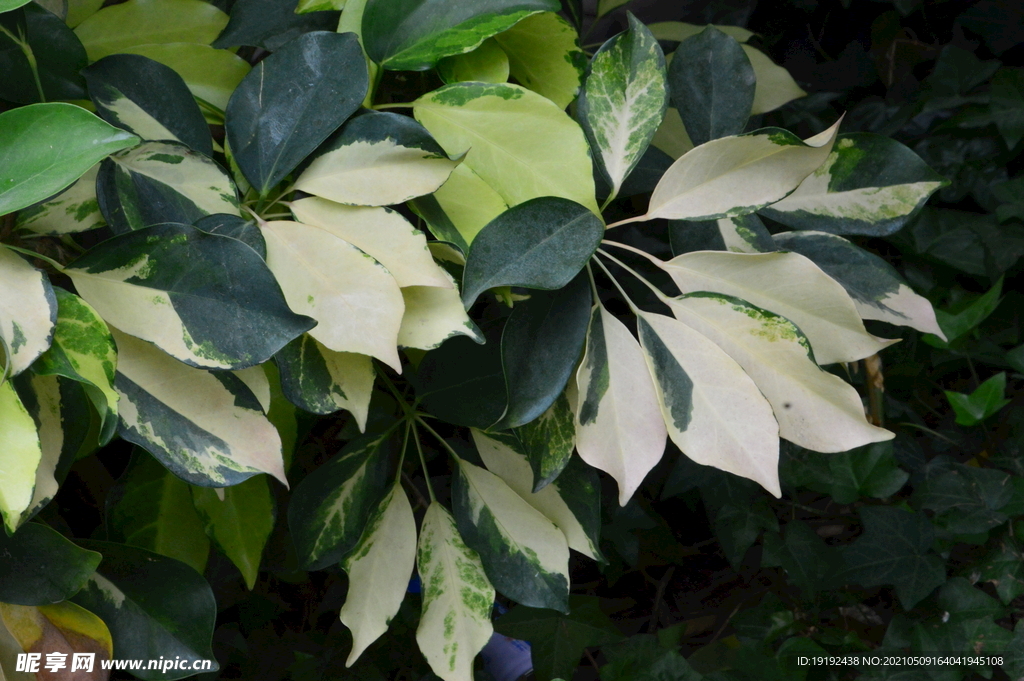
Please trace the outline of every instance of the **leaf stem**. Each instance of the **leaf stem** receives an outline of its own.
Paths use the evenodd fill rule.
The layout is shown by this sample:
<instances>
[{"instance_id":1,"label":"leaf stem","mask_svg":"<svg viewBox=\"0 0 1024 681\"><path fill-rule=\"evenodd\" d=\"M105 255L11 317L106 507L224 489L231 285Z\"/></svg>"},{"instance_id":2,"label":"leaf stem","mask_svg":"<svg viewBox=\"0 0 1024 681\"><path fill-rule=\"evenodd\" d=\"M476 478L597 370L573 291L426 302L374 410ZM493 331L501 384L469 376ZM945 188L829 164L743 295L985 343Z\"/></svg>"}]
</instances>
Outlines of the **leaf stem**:
<instances>
[{"instance_id":1,"label":"leaf stem","mask_svg":"<svg viewBox=\"0 0 1024 681\"><path fill-rule=\"evenodd\" d=\"M664 262L652 255L640 249L627 244L606 239L602 239L601 245L608 245L632 252L643 257L661 269L664 264Z\"/></svg>"},{"instance_id":2,"label":"leaf stem","mask_svg":"<svg viewBox=\"0 0 1024 681\"><path fill-rule=\"evenodd\" d=\"M652 283L633 269L618 259L608 253L602 249L598 249L597 253L615 263L643 283L663 302L669 299L665 294Z\"/></svg>"},{"instance_id":3,"label":"leaf stem","mask_svg":"<svg viewBox=\"0 0 1024 681\"><path fill-rule=\"evenodd\" d=\"M415 104L409 103L391 103L389 104L381 104L373 105L373 110L378 110L400 108L413 108Z\"/></svg>"},{"instance_id":4,"label":"leaf stem","mask_svg":"<svg viewBox=\"0 0 1024 681\"><path fill-rule=\"evenodd\" d=\"M625 291L608 269L597 257L592 258L592 262L596 263L603 271L607 277L608 277L627 303L634 315L639 315L641 311L639 309L633 302Z\"/></svg>"},{"instance_id":5,"label":"leaf stem","mask_svg":"<svg viewBox=\"0 0 1024 681\"><path fill-rule=\"evenodd\" d=\"M419 418L415 418L411 423L414 431L414 438L429 496L432 503L436 503L436 497L431 482L429 473L418 434L417 425L421 425L429 431L444 444L447 445L442 439Z\"/></svg>"},{"instance_id":6,"label":"leaf stem","mask_svg":"<svg viewBox=\"0 0 1024 681\"><path fill-rule=\"evenodd\" d=\"M18 45L30 67L39 98L41 103L46 103L46 99L39 75L38 66L33 50L24 37L20 38L16 36L0 24L0 31Z\"/></svg>"},{"instance_id":7,"label":"leaf stem","mask_svg":"<svg viewBox=\"0 0 1024 681\"><path fill-rule=\"evenodd\" d=\"M600 207L600 211L602 214L610 204L617 196L617 190L613 189L605 200ZM622 224L620 223L614 223L617 224Z\"/></svg>"},{"instance_id":8,"label":"leaf stem","mask_svg":"<svg viewBox=\"0 0 1024 681\"><path fill-rule=\"evenodd\" d=\"M616 227L631 223L645 221L649 220L646 214L645 215L629 218L607 225L605 229L609 230Z\"/></svg>"},{"instance_id":9,"label":"leaf stem","mask_svg":"<svg viewBox=\"0 0 1024 681\"><path fill-rule=\"evenodd\" d=\"M14 251L24 254L33 258L37 258L46 262L55 268L58 272L64 272L65 270L64 266L60 263L47 256L43 255L31 250L9 244L2 244L2 246Z\"/></svg>"}]
</instances>

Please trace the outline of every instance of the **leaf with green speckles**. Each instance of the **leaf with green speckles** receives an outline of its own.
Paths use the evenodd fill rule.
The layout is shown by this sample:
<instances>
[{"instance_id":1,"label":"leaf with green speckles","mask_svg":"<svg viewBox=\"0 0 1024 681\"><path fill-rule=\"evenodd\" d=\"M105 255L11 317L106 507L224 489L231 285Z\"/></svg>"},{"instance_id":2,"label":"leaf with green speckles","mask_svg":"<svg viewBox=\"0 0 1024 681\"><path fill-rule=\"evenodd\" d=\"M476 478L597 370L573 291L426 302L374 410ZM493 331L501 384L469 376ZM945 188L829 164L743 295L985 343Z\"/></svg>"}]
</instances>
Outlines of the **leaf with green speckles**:
<instances>
[{"instance_id":1,"label":"leaf with green speckles","mask_svg":"<svg viewBox=\"0 0 1024 681\"><path fill-rule=\"evenodd\" d=\"M522 498L497 475L460 458L452 489L452 504L459 531L468 546L479 554L488 578L499 592L517 602L534 607L552 608L563 612L567 610L569 582L568 566L569 550L566 537L552 521Z\"/></svg>"},{"instance_id":2,"label":"leaf with green speckles","mask_svg":"<svg viewBox=\"0 0 1024 681\"><path fill-rule=\"evenodd\" d=\"M144 140L178 141L207 156L213 155L213 142L209 128L198 105L182 77L169 67L144 56L129 54L119 54L106 57L92 64L83 70L91 98L100 116L109 123L135 134Z\"/></svg>"},{"instance_id":3,"label":"leaf with green speckles","mask_svg":"<svg viewBox=\"0 0 1024 681\"><path fill-rule=\"evenodd\" d=\"M295 337L315 326L314 319L293 313L270 269L255 251L234 238L205 233L189 225L163 224L124 234L97 245L66 268L80 295L112 326L153 343L176 358L193 366L221 369L239 369L263 363Z\"/></svg>"},{"instance_id":4,"label":"leaf with green speckles","mask_svg":"<svg viewBox=\"0 0 1024 681\"><path fill-rule=\"evenodd\" d=\"M643 312L637 321L640 340L649 369L654 380L662 413L670 438L691 460L756 481L777 497L781 494L778 475L779 429L771 405L742 367L714 342L689 326L671 317Z\"/></svg>"},{"instance_id":5,"label":"leaf with green speckles","mask_svg":"<svg viewBox=\"0 0 1024 681\"><path fill-rule=\"evenodd\" d=\"M760 211L768 217L797 230L814 230L836 234L862 234L874 236L885 236L898 231L921 209L933 193L948 183L909 148L898 142L882 135L867 133L841 134L824 163L801 183L792 194Z\"/></svg>"},{"instance_id":6,"label":"leaf with green speckles","mask_svg":"<svg viewBox=\"0 0 1024 681\"><path fill-rule=\"evenodd\" d=\"M415 518L407 496L400 483L396 483L378 506L354 549L341 563L348 576L350 585L345 603L340 610L340 619L352 632L353 644L345 666L351 666L368 646L386 632L391 620L398 612L407 592L410 577L415 567L417 535Z\"/></svg>"},{"instance_id":7,"label":"leaf with green speckles","mask_svg":"<svg viewBox=\"0 0 1024 681\"><path fill-rule=\"evenodd\" d=\"M857 246L844 238L827 233L811 231L777 233L773 238L780 248L799 253L811 260L846 289L862 318L884 321L892 324L908 326L946 339L936 320L936 314L930 302L913 291L896 269L883 259Z\"/></svg>"},{"instance_id":8,"label":"leaf with green speckles","mask_svg":"<svg viewBox=\"0 0 1024 681\"><path fill-rule=\"evenodd\" d=\"M416 565L422 583L423 605L416 636L419 648L435 673L444 681L473 681L473 659L494 634L491 619L495 592L485 573L479 554L465 544L453 518L441 504L433 502L428 508L421 522Z\"/></svg>"},{"instance_id":9,"label":"leaf with green speckles","mask_svg":"<svg viewBox=\"0 0 1024 681\"><path fill-rule=\"evenodd\" d=\"M381 206L399 204L416 197L432 193L446 181L454 168L461 162L460 158L451 159L423 127L410 117L386 112L366 112L351 119L319 148L294 184L297 189L338 203L362 206Z\"/></svg>"},{"instance_id":10,"label":"leaf with green speckles","mask_svg":"<svg viewBox=\"0 0 1024 681\"><path fill-rule=\"evenodd\" d=\"M11 380L0 383L0 421L5 425L0 431L0 468L5 472L0 478L0 509L7 532L13 534L23 514L30 506L36 481L36 470L42 458L40 439L36 424L15 390Z\"/></svg>"},{"instance_id":11,"label":"leaf with green speckles","mask_svg":"<svg viewBox=\"0 0 1024 681\"><path fill-rule=\"evenodd\" d=\"M587 59L580 47L578 34L571 24L554 12L545 12L525 18L507 30L496 35L494 39L507 55L511 74L519 84L544 96L563 109L573 101L579 91Z\"/></svg>"},{"instance_id":12,"label":"leaf with green speckles","mask_svg":"<svg viewBox=\"0 0 1024 681\"><path fill-rule=\"evenodd\" d=\"M791 133L777 128L767 128L737 136L720 138L701 145L682 155L666 172L652 194L647 214L628 222L659 218L697 220L707 220L748 214L781 199L797 188L804 179L823 164L831 151L838 127L838 123L821 135L802 141Z\"/></svg>"},{"instance_id":13,"label":"leaf with green speckles","mask_svg":"<svg viewBox=\"0 0 1024 681\"><path fill-rule=\"evenodd\" d=\"M339 562L356 546L371 516L386 492L387 473L394 440L389 435L362 436L352 441L340 452L299 483L292 493L288 511L288 524L300 563L306 570L318 570Z\"/></svg>"},{"instance_id":14,"label":"leaf with green speckles","mask_svg":"<svg viewBox=\"0 0 1024 681\"><path fill-rule=\"evenodd\" d=\"M96 192L96 182L99 164L90 169L78 180L64 191L56 196L18 212L16 224L17 229L47 235L60 235L85 231L103 226L105 222L99 208Z\"/></svg>"},{"instance_id":15,"label":"leaf with green speckles","mask_svg":"<svg viewBox=\"0 0 1024 681\"><path fill-rule=\"evenodd\" d=\"M815 361L820 365L852 361L872 355L897 341L878 338L868 333L853 301L845 289L810 260L800 254L786 252L749 254L708 251L698 251L681 255L661 265L684 294L705 291L733 296L792 321L809 340Z\"/></svg>"},{"instance_id":16,"label":"leaf with green speckles","mask_svg":"<svg viewBox=\"0 0 1024 681\"><path fill-rule=\"evenodd\" d=\"M470 3L453 3L446 0L369 0L364 11L363 22L363 38L367 54L377 63L389 70L423 70L434 66L439 59L471 51L488 38L509 28L528 16L544 11L559 11L560 5L553 0L480 0Z\"/></svg>"},{"instance_id":17,"label":"leaf with green speckles","mask_svg":"<svg viewBox=\"0 0 1024 681\"><path fill-rule=\"evenodd\" d=\"M205 570L211 546L201 520L193 506L189 484L175 476L145 451L136 447L130 466L118 482L118 487L110 498L114 501L107 507L106 524L109 540L141 548L182 562L201 573Z\"/></svg>"},{"instance_id":18,"label":"leaf with green speckles","mask_svg":"<svg viewBox=\"0 0 1024 681\"><path fill-rule=\"evenodd\" d=\"M665 115L668 97L664 56L657 42L644 25L629 13L629 29L606 42L595 54L589 66L577 109L577 114L600 166L610 183L612 195L617 195L624 181L642 157Z\"/></svg>"},{"instance_id":19,"label":"leaf with green speckles","mask_svg":"<svg viewBox=\"0 0 1024 681\"><path fill-rule=\"evenodd\" d=\"M344 409L352 414L361 431L365 429L370 400L375 376L371 359L368 355L331 351L308 334L304 334L284 347L275 357L280 376L282 390L286 398L293 404L306 411L317 414L329 414Z\"/></svg>"},{"instance_id":20,"label":"leaf with green speckles","mask_svg":"<svg viewBox=\"0 0 1024 681\"><path fill-rule=\"evenodd\" d=\"M242 574L247 587L252 591L258 575L264 549L274 527L276 512L274 499L266 476L255 476L238 484L221 489L192 487L192 501L206 533L217 548L232 561Z\"/></svg>"},{"instance_id":21,"label":"leaf with green speckles","mask_svg":"<svg viewBox=\"0 0 1024 681\"><path fill-rule=\"evenodd\" d=\"M837 376L820 369L811 358L810 345L802 332L787 319L730 296L711 293L695 293L670 300L669 306L676 318L714 342L742 367L771 405L779 425L780 436L802 447L820 452L841 452L874 442L891 439L893 434L868 423L858 390Z\"/></svg>"},{"instance_id":22,"label":"leaf with green speckles","mask_svg":"<svg viewBox=\"0 0 1024 681\"><path fill-rule=\"evenodd\" d=\"M212 214L241 215L236 187L226 172L212 159L177 142L149 141L131 150L113 155L101 165L97 181L100 210L115 233L120 234L158 224L173 222L189 224Z\"/></svg>"},{"instance_id":23,"label":"leaf with green speckles","mask_svg":"<svg viewBox=\"0 0 1024 681\"><path fill-rule=\"evenodd\" d=\"M669 236L673 254L678 255L699 250L718 250L743 253L753 253L772 252L779 249L772 240L772 236L756 214L751 213L741 216L705 221L674 220L669 222Z\"/></svg>"},{"instance_id":24,"label":"leaf with green speckles","mask_svg":"<svg viewBox=\"0 0 1024 681\"><path fill-rule=\"evenodd\" d=\"M574 470L567 474L567 479L560 485L561 477L537 492L533 492L533 473L519 440L513 433L489 432L472 429L473 441L487 469L499 477L526 502L554 524L564 535L569 547L595 560L602 560L599 548L600 512L600 490L594 470L581 464L581 470ZM571 475L589 471L593 479L585 480L586 476ZM569 494L573 498L570 506Z\"/></svg>"},{"instance_id":25,"label":"leaf with green speckles","mask_svg":"<svg viewBox=\"0 0 1024 681\"><path fill-rule=\"evenodd\" d=\"M6 375L18 375L50 347L58 312L55 294L46 274L36 269L18 253L0 245L0 283L5 294L0 298L0 349L0 376L4 375L4 366L9 364Z\"/></svg>"},{"instance_id":26,"label":"leaf with green speckles","mask_svg":"<svg viewBox=\"0 0 1024 681\"><path fill-rule=\"evenodd\" d=\"M442 273L449 278L451 288L420 286L413 286L402 288L402 292L405 308L398 337L398 347L414 348L429 350L439 347L448 338L459 335L467 336L479 343L484 343L483 334L466 312L457 286L452 276L442 269Z\"/></svg>"},{"instance_id":27,"label":"leaf with green speckles","mask_svg":"<svg viewBox=\"0 0 1024 681\"><path fill-rule=\"evenodd\" d=\"M533 471L532 491L537 492L559 477L570 460L576 443L576 437L573 412L568 399L564 393L557 397L554 403L536 419L513 430Z\"/></svg>"},{"instance_id":28,"label":"leaf with green speckles","mask_svg":"<svg viewBox=\"0 0 1024 681\"><path fill-rule=\"evenodd\" d=\"M550 100L521 86L509 84L460 83L446 86L425 95L414 102L414 114L451 157L466 154L462 166L471 170L510 207L534 198L552 196L570 199L597 213L591 160L586 139L578 124Z\"/></svg>"},{"instance_id":29,"label":"leaf with green speckles","mask_svg":"<svg viewBox=\"0 0 1024 681\"><path fill-rule=\"evenodd\" d=\"M118 362L115 389L119 395L120 436L147 450L174 474L192 484L208 487L224 487L239 483L259 473L269 473L286 485L280 435L265 415L259 401L245 383L229 372L210 372L194 368L176 360L152 345L111 328L118 350Z\"/></svg>"},{"instance_id":30,"label":"leaf with green speckles","mask_svg":"<svg viewBox=\"0 0 1024 681\"><path fill-rule=\"evenodd\" d=\"M577 394L573 407L577 449L584 462L609 474L618 484L620 505L625 505L646 476L662 457L665 450L667 431L661 413L655 386L646 365L644 355L636 339L627 327L598 302L592 310L584 356L575 375Z\"/></svg>"},{"instance_id":31,"label":"leaf with green speckles","mask_svg":"<svg viewBox=\"0 0 1024 681\"><path fill-rule=\"evenodd\" d=\"M509 77L509 57L494 38L488 38L479 47L469 52L444 58L437 63L438 74L446 84L461 82L505 83Z\"/></svg>"}]
</instances>

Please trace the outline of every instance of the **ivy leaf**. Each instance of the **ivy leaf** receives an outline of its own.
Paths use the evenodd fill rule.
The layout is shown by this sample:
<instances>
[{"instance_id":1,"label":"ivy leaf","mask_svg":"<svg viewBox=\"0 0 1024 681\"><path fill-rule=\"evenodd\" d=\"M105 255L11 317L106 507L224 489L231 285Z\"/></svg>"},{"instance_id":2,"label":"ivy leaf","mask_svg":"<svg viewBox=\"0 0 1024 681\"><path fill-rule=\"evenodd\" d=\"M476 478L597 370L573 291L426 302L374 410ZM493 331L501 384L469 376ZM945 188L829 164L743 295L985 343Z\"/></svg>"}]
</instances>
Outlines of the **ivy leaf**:
<instances>
[{"instance_id":1,"label":"ivy leaf","mask_svg":"<svg viewBox=\"0 0 1024 681\"><path fill-rule=\"evenodd\" d=\"M106 56L127 51L138 46L180 42L207 45L211 44L228 22L228 16L212 4L198 0L129 0L124 3L108 6L91 15L74 29L85 47L90 61L96 61Z\"/></svg>"},{"instance_id":2,"label":"ivy leaf","mask_svg":"<svg viewBox=\"0 0 1024 681\"><path fill-rule=\"evenodd\" d=\"M327 11L309 11L299 14L294 1L266 0L239 0L231 6L229 23L213 43L215 48L233 48L244 45L263 48L271 52L277 51L290 41L304 34L314 31L334 31L338 24L338 16L333 7L320 7L314 8Z\"/></svg>"},{"instance_id":3,"label":"ivy leaf","mask_svg":"<svg viewBox=\"0 0 1024 681\"><path fill-rule=\"evenodd\" d=\"M668 70L668 77L673 105L679 112L689 136L696 146L712 140L742 132L750 115L754 99L756 79L754 71L744 50L736 40L712 26L708 26L700 33L681 42L676 50Z\"/></svg>"},{"instance_id":4,"label":"ivy leaf","mask_svg":"<svg viewBox=\"0 0 1024 681\"><path fill-rule=\"evenodd\" d=\"M29 3L14 12L5 11L0 21L0 70L6 75L0 87L0 96L12 102L28 104L44 101L85 99L86 95L85 82L79 73L87 64L86 51L73 31L57 16L35 3Z\"/></svg>"},{"instance_id":5,"label":"ivy leaf","mask_svg":"<svg viewBox=\"0 0 1024 681\"><path fill-rule=\"evenodd\" d=\"M1000 297L1004 278L1000 277L990 290L975 299L955 313L942 310L935 310L937 322L944 333L948 343L940 338L926 335L923 340L931 346L943 348L953 342L981 324L986 318L992 314L1002 301Z\"/></svg>"},{"instance_id":6,"label":"ivy leaf","mask_svg":"<svg viewBox=\"0 0 1024 681\"><path fill-rule=\"evenodd\" d=\"M0 602L28 606L42 605L64 601L79 591L98 566L102 557L99 553L80 548L49 527L36 523L27 523L11 536L0 531L0 551L5 556L0 565Z\"/></svg>"},{"instance_id":7,"label":"ivy leaf","mask_svg":"<svg viewBox=\"0 0 1024 681\"><path fill-rule=\"evenodd\" d=\"M215 598L206 580L192 568L178 561L138 548L115 543L90 540L82 543L85 548L102 552L103 560L84 588L73 597L73 602L95 613L109 626L114 646L118 653L142 659L173 656L187 661L180 670L136 670L135 675L144 680L177 679L192 675L191 662L198 660L213 660L213 671L219 668L212 651L211 645L217 610Z\"/></svg>"},{"instance_id":8,"label":"ivy leaf","mask_svg":"<svg viewBox=\"0 0 1024 681\"><path fill-rule=\"evenodd\" d=\"M595 54L588 68L577 108L577 115L603 172L610 182L610 195L618 195L623 183L640 161L664 116L668 98L664 56L658 43L645 26L629 13L629 29L607 41Z\"/></svg>"},{"instance_id":9,"label":"ivy leaf","mask_svg":"<svg viewBox=\"0 0 1024 681\"><path fill-rule=\"evenodd\" d=\"M301 566L309 570L318 570L338 562L357 544L371 515L383 496L391 442L387 436L376 435L362 437L352 441L340 452L297 485L292 494L288 510L288 522Z\"/></svg>"},{"instance_id":10,"label":"ivy leaf","mask_svg":"<svg viewBox=\"0 0 1024 681\"><path fill-rule=\"evenodd\" d=\"M609 662L600 669L600 681L699 681L703 679L677 651L662 647L655 636L647 635L636 635L625 641L603 649Z\"/></svg>"},{"instance_id":11,"label":"ivy leaf","mask_svg":"<svg viewBox=\"0 0 1024 681\"><path fill-rule=\"evenodd\" d=\"M1002 136L1008 148L1013 149L1024 136L1024 69L1016 68L1001 68L994 76L992 80L991 103L993 117Z\"/></svg>"},{"instance_id":12,"label":"ivy leaf","mask_svg":"<svg viewBox=\"0 0 1024 681\"><path fill-rule=\"evenodd\" d=\"M507 29L526 17L541 11L559 11L559 4L550 0L483 0L465 5L448 3L443 0L368 0L363 16L363 38L367 53L373 61L390 70L424 70L434 66L439 59L473 50L488 38Z\"/></svg>"},{"instance_id":13,"label":"ivy leaf","mask_svg":"<svg viewBox=\"0 0 1024 681\"><path fill-rule=\"evenodd\" d=\"M895 459L891 442L883 442L862 447L846 452L841 452L829 457L829 493L838 504L853 504L859 497L886 498L900 490L909 478L909 473L899 468Z\"/></svg>"},{"instance_id":14,"label":"ivy leaf","mask_svg":"<svg viewBox=\"0 0 1024 681\"><path fill-rule=\"evenodd\" d=\"M956 414L956 424L964 426L973 426L979 424L1005 407L1011 400L1004 397L1006 386L1006 373L1002 372L991 377L979 385L977 389L969 395L953 391L944 391L948 401Z\"/></svg>"},{"instance_id":15,"label":"ivy leaf","mask_svg":"<svg viewBox=\"0 0 1024 681\"><path fill-rule=\"evenodd\" d=\"M1024 592L1024 548L1016 538L1009 534L999 540L999 542L981 562L981 569L980 580L989 582L993 584L997 593L1004 604L1008 604Z\"/></svg>"},{"instance_id":16,"label":"ivy leaf","mask_svg":"<svg viewBox=\"0 0 1024 681\"><path fill-rule=\"evenodd\" d=\"M903 607L909 610L947 580L943 559L930 551L934 536L933 526L924 515L892 507L870 506L859 509L865 533L852 544L844 548L842 552L845 568L838 577L866 586L893 585Z\"/></svg>"},{"instance_id":17,"label":"ivy leaf","mask_svg":"<svg viewBox=\"0 0 1024 681\"><path fill-rule=\"evenodd\" d=\"M106 57L92 64L82 72L90 89L89 94L100 116L108 122L137 135L144 140L171 140L180 142L209 157L213 154L212 138L202 112L184 81L173 69L144 56L127 54L119 54Z\"/></svg>"},{"instance_id":18,"label":"ivy leaf","mask_svg":"<svg viewBox=\"0 0 1024 681\"><path fill-rule=\"evenodd\" d=\"M344 409L352 413L361 431L365 429L372 389L375 377L371 358L366 355L332 351L307 334L303 335L288 344L275 356L284 395L293 404L306 411L317 414L329 414Z\"/></svg>"},{"instance_id":19,"label":"ivy leaf","mask_svg":"<svg viewBox=\"0 0 1024 681\"><path fill-rule=\"evenodd\" d=\"M790 580L810 597L831 586L831 580L841 565L837 550L829 547L805 522L797 520L786 524L783 535L768 532L764 538L764 552L761 564L766 567L779 566L785 570Z\"/></svg>"},{"instance_id":20,"label":"ivy leaf","mask_svg":"<svg viewBox=\"0 0 1024 681\"><path fill-rule=\"evenodd\" d=\"M139 142L137 137L110 125L80 107L64 103L45 103L16 108L0 114L0 214L7 214L43 200L65 189L108 154L133 146Z\"/></svg>"},{"instance_id":21,"label":"ivy leaf","mask_svg":"<svg viewBox=\"0 0 1024 681\"><path fill-rule=\"evenodd\" d=\"M925 477L915 488L913 502L921 508L936 512L935 524L954 534L973 534L985 532L1005 522L1008 516L1001 510L1011 502L1014 494L1011 476L1001 471L956 464L940 459L931 461L925 471Z\"/></svg>"},{"instance_id":22,"label":"ivy leaf","mask_svg":"<svg viewBox=\"0 0 1024 681\"><path fill-rule=\"evenodd\" d=\"M368 78L362 50L355 35L317 31L300 36L263 60L245 76L229 101L226 112L226 136L233 157L248 181L263 196L293 170L357 109L368 89Z\"/></svg>"},{"instance_id":23,"label":"ivy leaf","mask_svg":"<svg viewBox=\"0 0 1024 681\"><path fill-rule=\"evenodd\" d=\"M238 369L262 363L295 337L314 326L314 319L293 313L269 267L252 249L233 238L206 233L185 224L162 224L130 232L98 244L66 268L81 296L107 321L120 330L153 343L176 358L193 366Z\"/></svg>"},{"instance_id":24,"label":"ivy leaf","mask_svg":"<svg viewBox=\"0 0 1024 681\"><path fill-rule=\"evenodd\" d=\"M545 97L564 109L572 102L580 88L582 73L586 63L586 57L579 45L579 36L570 23L554 12L544 12L526 17L507 30L495 35L493 39L507 56L510 74L521 85Z\"/></svg>"},{"instance_id":25,"label":"ivy leaf","mask_svg":"<svg viewBox=\"0 0 1024 681\"><path fill-rule=\"evenodd\" d=\"M475 238L469 252L463 277L463 301L467 310L486 289L507 285L549 290L562 288L574 278L597 248L604 234L603 222L587 208L570 200L553 197L546 197L531 200L510 209L493 220Z\"/></svg>"},{"instance_id":26,"label":"ivy leaf","mask_svg":"<svg viewBox=\"0 0 1024 681\"><path fill-rule=\"evenodd\" d=\"M569 613L565 614L552 610L518 605L495 622L495 629L499 634L527 641L531 644L531 649L534 671L539 681L551 681L558 677L571 678L584 652L587 647L611 644L621 640L622 636L610 619L600 610L600 599L590 596L574 595L569 598Z\"/></svg>"}]
</instances>

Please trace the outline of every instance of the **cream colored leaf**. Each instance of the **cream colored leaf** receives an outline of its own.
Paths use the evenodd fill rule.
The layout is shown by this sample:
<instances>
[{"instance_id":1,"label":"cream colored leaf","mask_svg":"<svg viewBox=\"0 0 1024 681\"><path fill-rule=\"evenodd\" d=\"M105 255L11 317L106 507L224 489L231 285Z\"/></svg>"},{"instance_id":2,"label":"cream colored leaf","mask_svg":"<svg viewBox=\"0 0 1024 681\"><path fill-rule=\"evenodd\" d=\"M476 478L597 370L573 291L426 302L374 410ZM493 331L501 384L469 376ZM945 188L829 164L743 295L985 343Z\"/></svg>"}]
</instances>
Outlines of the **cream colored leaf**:
<instances>
[{"instance_id":1,"label":"cream colored leaf","mask_svg":"<svg viewBox=\"0 0 1024 681\"><path fill-rule=\"evenodd\" d=\"M449 279L452 287L446 288L415 286L402 289L405 309L398 338L398 346L429 350L437 347L446 339L456 335L466 335L481 343L485 340L479 330L466 313L459 291L450 275L442 271Z\"/></svg>"},{"instance_id":2,"label":"cream colored leaf","mask_svg":"<svg viewBox=\"0 0 1024 681\"><path fill-rule=\"evenodd\" d=\"M776 109L793 100L806 96L806 92L801 89L786 69L776 64L764 53L748 45L741 45L754 70L756 79L755 92L751 115L759 115Z\"/></svg>"},{"instance_id":3,"label":"cream colored leaf","mask_svg":"<svg viewBox=\"0 0 1024 681\"><path fill-rule=\"evenodd\" d=\"M57 317L57 302L47 276L14 251L0 245L0 287L4 293L0 297L0 357L0 377L4 369L4 362L9 364L8 375L16 375L27 369L30 364L50 346Z\"/></svg>"},{"instance_id":4,"label":"cream colored leaf","mask_svg":"<svg viewBox=\"0 0 1024 681\"><path fill-rule=\"evenodd\" d=\"M36 424L16 393L10 379L0 383L0 439L0 511L9 534L14 532L23 513L31 504L37 469L42 459L41 443Z\"/></svg>"},{"instance_id":5,"label":"cream colored leaf","mask_svg":"<svg viewBox=\"0 0 1024 681\"><path fill-rule=\"evenodd\" d=\"M17 212L17 229L24 229L38 234L59 235L85 231L105 225L97 200L95 186L99 165L98 163L67 189L53 198Z\"/></svg>"}]
</instances>

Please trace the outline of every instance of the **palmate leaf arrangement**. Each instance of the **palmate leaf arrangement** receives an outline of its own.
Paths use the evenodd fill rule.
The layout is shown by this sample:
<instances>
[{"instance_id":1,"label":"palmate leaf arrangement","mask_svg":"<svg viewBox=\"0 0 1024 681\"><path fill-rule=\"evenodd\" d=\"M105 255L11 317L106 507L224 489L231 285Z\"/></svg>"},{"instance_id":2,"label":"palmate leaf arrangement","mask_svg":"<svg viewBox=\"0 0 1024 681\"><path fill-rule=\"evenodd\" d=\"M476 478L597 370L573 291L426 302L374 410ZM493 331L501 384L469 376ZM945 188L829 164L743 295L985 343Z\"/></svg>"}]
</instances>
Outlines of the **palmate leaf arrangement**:
<instances>
[{"instance_id":1,"label":"palmate leaf arrangement","mask_svg":"<svg viewBox=\"0 0 1024 681\"><path fill-rule=\"evenodd\" d=\"M415 570L424 584L418 644L434 671L445 681L471 679L474 657L489 638L495 591L525 605L567 610L570 548L599 561L599 468L614 478L624 505L672 441L692 460L753 479L777 497L779 438L822 452L837 452L893 437L868 421L856 388L820 366L870 357L892 342L868 334L862 319L882 320L942 336L932 309L887 263L840 236L898 230L944 182L907 148L883 136L838 133L839 124L805 141L780 128L749 129L751 119L803 94L787 73L751 45L745 29L668 23L647 27L635 19L588 58L553 0L347 0L335 33L337 2L309 3L268 20L265 1L239 0L229 16L199 0L134 0L100 9L73 2L68 16L7 0L0 21L5 73L13 74L0 96L26 105L0 114L0 214L8 214L0 256L0 333L5 361L0 393L0 505L14 562L43 552L67 567L46 589L11 578L0 592L2 621L27 650L16 612L64 631L71 610L108 656L149 657L145 648L186 658L208 658L216 608L208 584L187 565L126 543L68 541L32 518L53 496L72 463L118 435L144 449L187 486L206 533L253 585L275 517L269 475L287 487L290 449L283 425L296 408L321 415L347 409L364 433L290 491L287 520L301 565L313 570L341 564L351 584L340 618L353 632L349 665L389 627ZM452 456L451 510L431 496L418 528L400 472L424 460L420 435L429 435ZM432 70L446 83L407 104L378 104L387 71ZM666 261L614 238L627 222L670 238L676 256ZM435 418L470 428L477 453L457 453L428 422ZM638 277L661 308L650 312L632 301L613 274ZM370 418L374 385L399 403L400 417ZM652 188L646 212L606 225L601 214L627 210ZM251 68L230 50L240 44L271 52ZM637 271L661 270L678 290L667 294ZM618 292L632 315L612 314L605 303ZM770 234L759 214L794 231Z\"/></svg>"}]
</instances>

